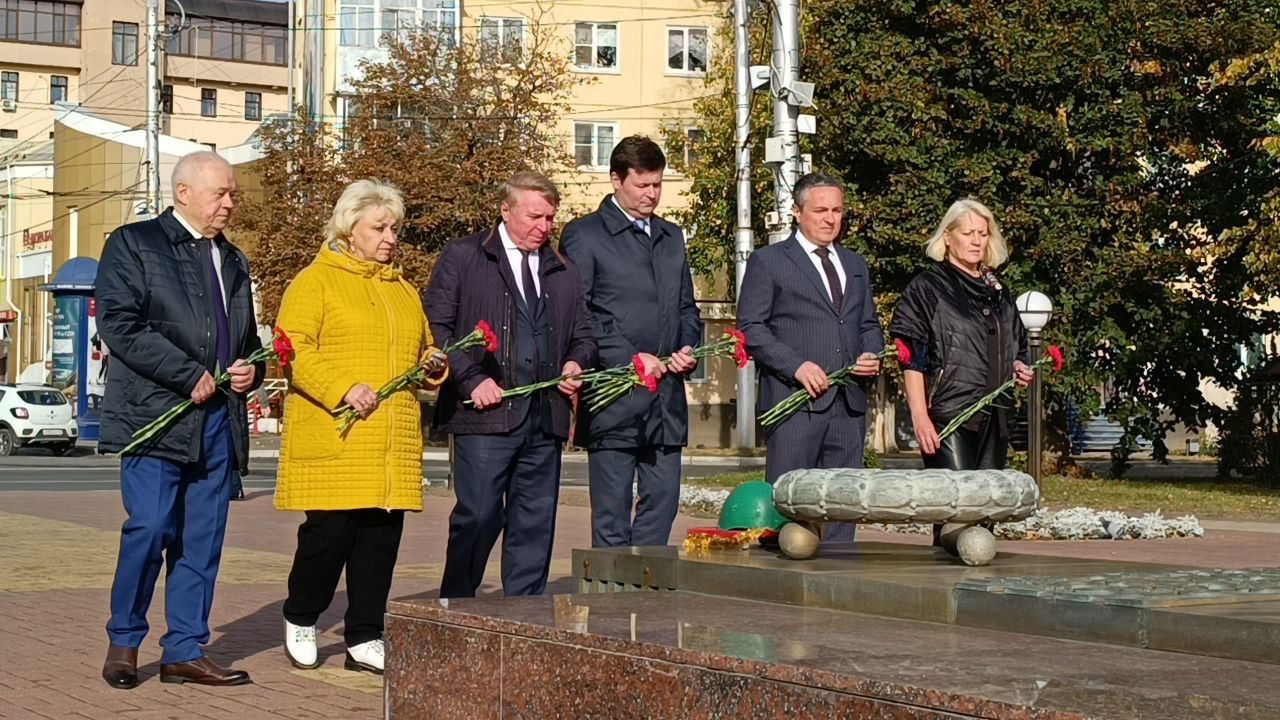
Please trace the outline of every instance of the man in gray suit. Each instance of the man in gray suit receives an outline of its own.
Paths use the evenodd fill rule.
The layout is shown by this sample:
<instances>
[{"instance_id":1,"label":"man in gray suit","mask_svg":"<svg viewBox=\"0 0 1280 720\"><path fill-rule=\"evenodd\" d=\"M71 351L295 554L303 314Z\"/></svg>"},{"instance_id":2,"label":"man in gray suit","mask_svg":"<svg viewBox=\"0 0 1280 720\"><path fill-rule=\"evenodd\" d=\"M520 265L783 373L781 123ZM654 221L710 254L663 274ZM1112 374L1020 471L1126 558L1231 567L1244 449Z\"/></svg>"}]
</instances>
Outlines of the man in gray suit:
<instances>
[{"instance_id":1,"label":"man in gray suit","mask_svg":"<svg viewBox=\"0 0 1280 720\"><path fill-rule=\"evenodd\" d=\"M738 304L738 323L757 366L759 379L758 410L764 412L802 387L812 399L807 407L766 431L766 480L771 483L793 469L861 467L866 426L867 382L879 373L878 353L883 349L883 335L876 315L867 266L862 256L837 244L844 208L842 184L832 176L810 172L794 186L794 214L798 228L787 241L756 250L748 261ZM827 373L852 364L858 382L829 388ZM853 525L832 522L824 531L825 541L853 540Z\"/></svg>"}]
</instances>

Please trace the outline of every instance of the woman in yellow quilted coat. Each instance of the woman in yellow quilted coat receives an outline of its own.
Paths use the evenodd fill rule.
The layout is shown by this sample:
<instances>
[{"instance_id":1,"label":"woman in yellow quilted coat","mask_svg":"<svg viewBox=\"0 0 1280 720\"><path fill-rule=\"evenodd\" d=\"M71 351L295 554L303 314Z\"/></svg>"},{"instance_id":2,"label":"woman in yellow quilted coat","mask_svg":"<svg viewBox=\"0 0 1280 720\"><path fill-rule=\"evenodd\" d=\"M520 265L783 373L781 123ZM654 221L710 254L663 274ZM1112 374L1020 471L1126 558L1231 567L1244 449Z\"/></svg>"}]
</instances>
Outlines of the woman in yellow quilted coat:
<instances>
[{"instance_id":1,"label":"woman in yellow quilted coat","mask_svg":"<svg viewBox=\"0 0 1280 720\"><path fill-rule=\"evenodd\" d=\"M394 259L405 204L398 190L389 184L364 179L350 184L337 201L317 258L289 284L276 321L293 345L275 500L277 510L305 511L284 604L286 655L295 668L319 667L315 625L332 600L341 573L346 570L348 603L344 624L347 669L383 673L383 619L403 527L404 512L422 510L422 437L419 401L408 389L379 402L375 390L425 358L439 356L440 371L430 382L438 385L447 373L443 358L433 346L418 291L406 281ZM333 411L346 404L362 417L342 436Z\"/></svg>"}]
</instances>

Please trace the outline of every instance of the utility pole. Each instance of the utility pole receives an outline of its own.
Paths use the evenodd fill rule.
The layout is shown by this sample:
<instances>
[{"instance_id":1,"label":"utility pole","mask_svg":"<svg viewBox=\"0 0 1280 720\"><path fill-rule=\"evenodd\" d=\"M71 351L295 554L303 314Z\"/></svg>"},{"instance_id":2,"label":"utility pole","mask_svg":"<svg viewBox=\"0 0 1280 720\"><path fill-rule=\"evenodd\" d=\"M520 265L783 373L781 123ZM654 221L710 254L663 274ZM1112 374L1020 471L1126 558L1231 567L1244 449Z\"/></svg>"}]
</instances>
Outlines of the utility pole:
<instances>
[{"instance_id":1,"label":"utility pole","mask_svg":"<svg viewBox=\"0 0 1280 720\"><path fill-rule=\"evenodd\" d=\"M766 142L766 163L774 170L775 198L774 210L768 217L770 243L782 242L790 235L792 224L792 189L805 169L799 150L799 132L813 133L813 116L800 116L799 108L812 106L814 85L798 81L799 57L798 0L776 0L774 4L775 12L772 21L771 92L774 98L773 119L773 134Z\"/></svg>"},{"instance_id":2,"label":"utility pole","mask_svg":"<svg viewBox=\"0 0 1280 720\"><path fill-rule=\"evenodd\" d=\"M153 218L159 215L161 202L160 193L160 101L159 50L163 37L159 29L158 0L147 0L147 47L146 136L144 164L146 168L146 205L148 214Z\"/></svg>"},{"instance_id":3,"label":"utility pole","mask_svg":"<svg viewBox=\"0 0 1280 720\"><path fill-rule=\"evenodd\" d=\"M737 195L735 244L735 288L740 296L747 260L754 249L754 233L752 225L751 156L749 141L752 82L749 61L748 15L748 0L734 0L735 72L734 86L735 104L736 183ZM749 362L746 368L738 369L736 416L738 432L739 448L754 448L756 432L755 401L756 391L754 362Z\"/></svg>"}]
</instances>

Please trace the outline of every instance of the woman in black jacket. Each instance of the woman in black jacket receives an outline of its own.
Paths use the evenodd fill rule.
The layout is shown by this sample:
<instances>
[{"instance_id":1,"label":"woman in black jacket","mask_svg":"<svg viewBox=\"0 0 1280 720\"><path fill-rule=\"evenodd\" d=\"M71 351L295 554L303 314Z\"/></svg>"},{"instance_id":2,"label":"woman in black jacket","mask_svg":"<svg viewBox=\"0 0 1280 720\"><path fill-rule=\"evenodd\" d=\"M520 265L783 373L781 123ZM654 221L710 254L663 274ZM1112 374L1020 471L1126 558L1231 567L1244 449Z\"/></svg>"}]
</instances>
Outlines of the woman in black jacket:
<instances>
[{"instance_id":1,"label":"woman in black jacket","mask_svg":"<svg viewBox=\"0 0 1280 720\"><path fill-rule=\"evenodd\" d=\"M991 210L975 200L965 199L952 204L925 249L935 264L913 279L895 307L889 335L905 343L912 356L904 366L904 381L914 430L926 467L958 470L1005 467L1011 411L1007 403L998 402L972 418L956 432L939 441L939 429L1012 376L1023 387L1033 378L1027 363L1027 336L1010 293L1003 285L994 269L1008 259L1007 249Z\"/></svg>"}]
</instances>

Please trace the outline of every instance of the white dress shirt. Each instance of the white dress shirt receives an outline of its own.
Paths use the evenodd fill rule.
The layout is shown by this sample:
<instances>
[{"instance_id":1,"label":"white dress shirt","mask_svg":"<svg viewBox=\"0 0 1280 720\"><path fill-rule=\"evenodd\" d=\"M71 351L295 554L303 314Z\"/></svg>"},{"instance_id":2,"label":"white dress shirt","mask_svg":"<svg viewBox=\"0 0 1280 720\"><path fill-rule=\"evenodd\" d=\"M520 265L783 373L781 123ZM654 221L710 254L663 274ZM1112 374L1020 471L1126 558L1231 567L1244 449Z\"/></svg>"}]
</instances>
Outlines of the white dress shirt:
<instances>
[{"instance_id":1,"label":"white dress shirt","mask_svg":"<svg viewBox=\"0 0 1280 720\"><path fill-rule=\"evenodd\" d=\"M220 251L216 244L213 240L207 239L190 224L175 208L172 214L179 222L196 240L205 242L210 251L219 285L219 296L222 301L225 311L226 303L226 295L225 286L222 275Z\"/></svg>"},{"instance_id":2,"label":"white dress shirt","mask_svg":"<svg viewBox=\"0 0 1280 720\"><path fill-rule=\"evenodd\" d=\"M796 239L816 269L831 299L831 289L819 255L815 252L819 247L807 240L801 232L796 230ZM830 251L828 256L835 268L841 286L842 296L847 287L847 280L845 271L841 263L834 243L828 246Z\"/></svg>"},{"instance_id":3,"label":"white dress shirt","mask_svg":"<svg viewBox=\"0 0 1280 720\"><path fill-rule=\"evenodd\" d=\"M522 296L529 297L523 285L523 251L518 248L511 239L505 227L505 223L500 223L498 230L511 269L517 284L521 288ZM535 294L540 296L540 279L539 275L540 261L538 252L530 252L528 256L530 269L532 273Z\"/></svg>"},{"instance_id":4,"label":"white dress shirt","mask_svg":"<svg viewBox=\"0 0 1280 720\"><path fill-rule=\"evenodd\" d=\"M630 224L635 226L637 222L642 223L644 233L651 237L651 224L649 219L642 219L633 217L617 202L616 197L611 196L611 200L619 210L627 219Z\"/></svg>"}]
</instances>

